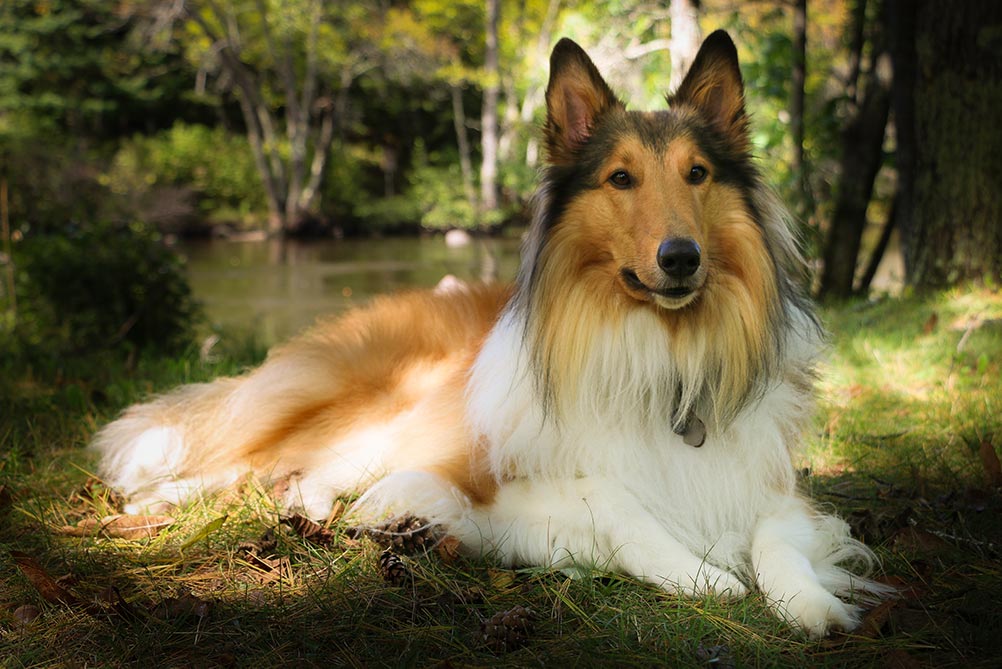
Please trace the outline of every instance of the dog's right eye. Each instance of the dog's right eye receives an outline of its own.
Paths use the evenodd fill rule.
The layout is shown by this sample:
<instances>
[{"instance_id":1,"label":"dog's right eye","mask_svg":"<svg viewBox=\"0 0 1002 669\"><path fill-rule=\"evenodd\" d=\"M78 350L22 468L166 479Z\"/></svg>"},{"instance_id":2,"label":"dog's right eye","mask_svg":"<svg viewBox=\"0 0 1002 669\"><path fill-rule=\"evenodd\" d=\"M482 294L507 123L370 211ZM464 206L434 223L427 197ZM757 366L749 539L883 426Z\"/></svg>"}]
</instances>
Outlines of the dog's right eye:
<instances>
[{"instance_id":1,"label":"dog's right eye","mask_svg":"<svg viewBox=\"0 0 1002 669\"><path fill-rule=\"evenodd\" d=\"M611 175L608 180L613 186L619 189L626 189L631 187L633 183L632 177L624 170L618 170Z\"/></svg>"}]
</instances>

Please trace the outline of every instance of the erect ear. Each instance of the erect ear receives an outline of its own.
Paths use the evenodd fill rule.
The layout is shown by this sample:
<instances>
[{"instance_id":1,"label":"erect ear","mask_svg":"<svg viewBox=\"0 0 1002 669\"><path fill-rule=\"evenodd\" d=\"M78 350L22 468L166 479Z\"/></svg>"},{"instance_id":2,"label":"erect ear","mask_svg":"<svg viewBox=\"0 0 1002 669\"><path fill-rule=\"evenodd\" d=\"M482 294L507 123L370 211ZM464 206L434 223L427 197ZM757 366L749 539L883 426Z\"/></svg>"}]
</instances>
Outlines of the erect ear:
<instances>
[{"instance_id":1,"label":"erect ear","mask_svg":"<svg viewBox=\"0 0 1002 669\"><path fill-rule=\"evenodd\" d=\"M692 106L718 130L726 135L733 141L744 144L748 142L747 119L744 108L743 84L735 45L725 31L717 30L707 37L701 46L690 69L676 91L667 99L671 106L687 104Z\"/></svg>"},{"instance_id":2,"label":"erect ear","mask_svg":"<svg viewBox=\"0 0 1002 669\"><path fill-rule=\"evenodd\" d=\"M610 110L622 106L585 52L572 40L563 37L554 48L550 60L550 77L546 92L547 114L545 135L550 163L557 164L573 162L577 150L589 139L598 119Z\"/></svg>"}]
</instances>

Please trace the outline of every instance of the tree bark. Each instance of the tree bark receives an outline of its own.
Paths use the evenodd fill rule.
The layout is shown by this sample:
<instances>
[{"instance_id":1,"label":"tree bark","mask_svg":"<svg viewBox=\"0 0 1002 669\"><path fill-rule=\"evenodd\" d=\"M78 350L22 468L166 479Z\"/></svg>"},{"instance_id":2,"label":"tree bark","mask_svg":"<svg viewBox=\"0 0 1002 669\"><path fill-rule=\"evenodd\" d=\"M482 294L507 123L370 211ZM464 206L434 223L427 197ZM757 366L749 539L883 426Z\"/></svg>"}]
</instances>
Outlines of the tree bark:
<instances>
[{"instance_id":1,"label":"tree bark","mask_svg":"<svg viewBox=\"0 0 1002 669\"><path fill-rule=\"evenodd\" d=\"M671 33L669 50L671 59L670 90L674 91L681 83L684 76L693 62L701 41L701 33L698 21L698 14L699 4L698 0L671 0L669 8L671 28Z\"/></svg>"},{"instance_id":2,"label":"tree bark","mask_svg":"<svg viewBox=\"0 0 1002 669\"><path fill-rule=\"evenodd\" d=\"M793 63L791 76L790 121L790 128L793 145L791 168L797 183L797 213L802 219L810 209L811 200L805 160L805 125L804 121L805 99L807 29L807 0L795 0L794 9L792 56Z\"/></svg>"},{"instance_id":3,"label":"tree bark","mask_svg":"<svg viewBox=\"0 0 1002 669\"><path fill-rule=\"evenodd\" d=\"M883 37L879 30L875 30L872 48L872 63L863 77L865 85L857 112L848 122L843 132L840 181L833 214L825 239L823 257L824 262L819 292L820 297L844 298L853 295L853 285L862 237L867 222L866 213L872 192L874 180L881 166L883 158L883 144L890 106L890 91L892 72L890 58L886 51Z\"/></svg>"},{"instance_id":4,"label":"tree bark","mask_svg":"<svg viewBox=\"0 0 1002 669\"><path fill-rule=\"evenodd\" d=\"M485 226L488 215L498 209L497 165L498 161L498 117L500 94L500 75L498 34L500 7L500 0L486 0L487 17L486 26L485 75L486 79L483 94L481 121L481 139L482 149L480 213L481 226Z\"/></svg>"},{"instance_id":5,"label":"tree bark","mask_svg":"<svg viewBox=\"0 0 1002 669\"><path fill-rule=\"evenodd\" d=\"M997 128L1002 103L1002 5L996 0L923 0L910 5L904 1L895 6L903 14L890 19L909 21L909 12L914 12L916 68L911 100L914 126L914 166L911 217L905 251L907 283L920 288L935 288L973 279L1002 280L1002 135Z\"/></svg>"},{"instance_id":6,"label":"tree bark","mask_svg":"<svg viewBox=\"0 0 1002 669\"><path fill-rule=\"evenodd\" d=\"M466 124L466 118L462 96L462 89L457 85L450 86L452 102L454 127L456 135L464 193L467 202L473 212L477 212L477 196L474 181L470 146Z\"/></svg>"}]
</instances>

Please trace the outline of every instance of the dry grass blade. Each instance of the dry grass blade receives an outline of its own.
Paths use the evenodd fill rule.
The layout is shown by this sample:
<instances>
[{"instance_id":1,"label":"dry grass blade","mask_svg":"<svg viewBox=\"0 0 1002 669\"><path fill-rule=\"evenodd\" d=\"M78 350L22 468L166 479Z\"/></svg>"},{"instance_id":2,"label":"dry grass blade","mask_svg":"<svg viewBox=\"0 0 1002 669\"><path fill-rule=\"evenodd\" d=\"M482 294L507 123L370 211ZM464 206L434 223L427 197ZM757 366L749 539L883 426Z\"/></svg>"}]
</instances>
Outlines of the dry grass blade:
<instances>
[{"instance_id":1,"label":"dry grass blade","mask_svg":"<svg viewBox=\"0 0 1002 669\"><path fill-rule=\"evenodd\" d=\"M119 514L104 517L100 519L92 518L83 519L74 526L65 526L60 529L60 533L70 536L87 537L98 535L111 538L136 539L153 538L166 528L175 523L175 519L170 516L157 515L151 516L136 516Z\"/></svg>"}]
</instances>

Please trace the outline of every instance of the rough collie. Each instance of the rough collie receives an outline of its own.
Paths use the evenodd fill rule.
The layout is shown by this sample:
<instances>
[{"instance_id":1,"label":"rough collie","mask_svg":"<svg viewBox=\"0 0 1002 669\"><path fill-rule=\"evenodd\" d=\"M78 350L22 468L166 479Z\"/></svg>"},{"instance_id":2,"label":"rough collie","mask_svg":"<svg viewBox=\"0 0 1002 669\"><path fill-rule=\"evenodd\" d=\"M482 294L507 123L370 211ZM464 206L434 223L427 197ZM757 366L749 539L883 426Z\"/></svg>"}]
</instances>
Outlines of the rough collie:
<instances>
[{"instance_id":1,"label":"rough collie","mask_svg":"<svg viewBox=\"0 0 1002 669\"><path fill-rule=\"evenodd\" d=\"M471 554L486 554L503 563L617 570L680 595L741 597L755 587L783 617L815 636L858 624L858 603L885 595L884 587L850 572L845 565L867 568L873 555L850 536L845 522L820 512L798 493L793 458L811 409L813 364L822 342L818 324L796 284L801 263L788 220L753 166L736 49L724 31L707 38L690 71L662 112L627 112L581 48L565 38L551 54L545 135L548 158L515 286L462 286L386 297L315 328L271 352L264 365L242 376L187 386L130 409L96 436L104 479L129 495L134 509L175 502L230 484L251 471L262 477L292 477L288 504L323 518L338 495L363 493L355 511L369 517L407 511L444 524Z\"/></svg>"}]
</instances>

